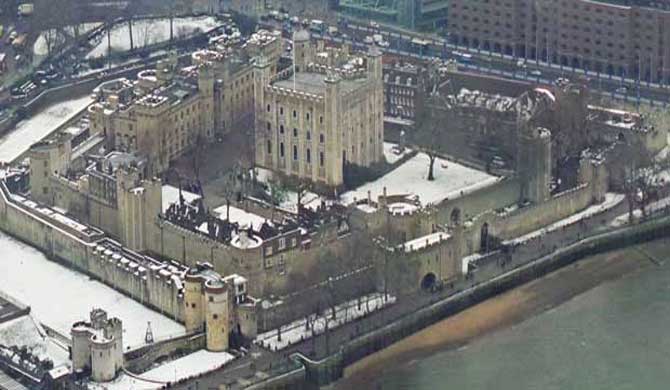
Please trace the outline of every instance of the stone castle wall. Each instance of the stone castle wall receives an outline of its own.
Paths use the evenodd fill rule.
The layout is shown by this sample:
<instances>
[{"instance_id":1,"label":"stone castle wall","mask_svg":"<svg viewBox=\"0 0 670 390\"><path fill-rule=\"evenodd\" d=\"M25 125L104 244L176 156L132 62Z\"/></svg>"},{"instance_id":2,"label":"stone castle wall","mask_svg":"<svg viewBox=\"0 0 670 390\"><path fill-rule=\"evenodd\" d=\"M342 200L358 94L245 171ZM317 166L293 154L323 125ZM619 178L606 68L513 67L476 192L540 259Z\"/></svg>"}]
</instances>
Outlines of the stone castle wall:
<instances>
[{"instance_id":1,"label":"stone castle wall","mask_svg":"<svg viewBox=\"0 0 670 390\"><path fill-rule=\"evenodd\" d=\"M312 237L310 245L299 243L297 247L287 249L270 257L265 256L261 247L243 250L214 240L202 234L187 230L164 220L159 220L154 226L151 237L148 241L150 252L158 254L162 258L172 258L188 266L193 266L198 262L207 262L213 265L215 271L221 274L226 275L235 273L243 275L249 279L249 294L253 296L264 296L271 292L283 291L287 288L290 281L289 274L300 274L308 275L324 246L336 252L344 245L344 241L331 234L326 233L318 234Z\"/></svg>"},{"instance_id":2,"label":"stone castle wall","mask_svg":"<svg viewBox=\"0 0 670 390\"><path fill-rule=\"evenodd\" d=\"M120 244L106 238L101 231L88 227L84 230L78 230L60 222L53 217L25 205L13 198L4 183L0 183L0 229L9 234L41 250L46 256L83 272L118 290L143 304L177 320L182 321L183 303L178 291L180 287L166 272L160 272L169 265L154 260L150 261L137 253L124 251Z\"/></svg>"}]
</instances>

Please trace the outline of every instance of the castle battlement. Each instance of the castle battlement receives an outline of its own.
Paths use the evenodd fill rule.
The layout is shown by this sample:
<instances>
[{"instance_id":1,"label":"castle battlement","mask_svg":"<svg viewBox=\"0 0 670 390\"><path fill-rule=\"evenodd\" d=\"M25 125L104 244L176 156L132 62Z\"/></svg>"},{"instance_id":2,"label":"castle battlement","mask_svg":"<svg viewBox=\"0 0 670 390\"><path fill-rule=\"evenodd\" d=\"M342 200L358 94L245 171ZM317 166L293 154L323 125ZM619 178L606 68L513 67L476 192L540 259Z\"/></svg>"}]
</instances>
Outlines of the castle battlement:
<instances>
[{"instance_id":1,"label":"castle battlement","mask_svg":"<svg viewBox=\"0 0 670 390\"><path fill-rule=\"evenodd\" d=\"M276 86L272 85L268 85L265 90L276 94L285 97L298 99L302 100L315 102L319 102L323 101L324 97L320 95L295 90Z\"/></svg>"},{"instance_id":2,"label":"castle battlement","mask_svg":"<svg viewBox=\"0 0 670 390\"><path fill-rule=\"evenodd\" d=\"M405 242L402 247L405 253L418 252L424 251L430 249L443 243L451 238L451 236L445 232L437 232L420 237L410 241Z\"/></svg>"}]
</instances>

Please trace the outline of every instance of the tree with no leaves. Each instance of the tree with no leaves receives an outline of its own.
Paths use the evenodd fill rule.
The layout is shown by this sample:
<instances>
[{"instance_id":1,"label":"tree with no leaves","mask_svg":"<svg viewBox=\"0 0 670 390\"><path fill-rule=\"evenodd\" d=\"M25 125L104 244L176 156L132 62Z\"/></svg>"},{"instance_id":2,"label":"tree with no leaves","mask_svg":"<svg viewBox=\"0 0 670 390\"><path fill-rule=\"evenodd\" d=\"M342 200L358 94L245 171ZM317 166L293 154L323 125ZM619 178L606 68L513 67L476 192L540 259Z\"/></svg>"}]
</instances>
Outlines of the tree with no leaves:
<instances>
[{"instance_id":1,"label":"tree with no leaves","mask_svg":"<svg viewBox=\"0 0 670 390\"><path fill-rule=\"evenodd\" d=\"M628 205L629 221L633 220L635 208L639 208L643 218L647 218L647 206L657 197L659 188L662 184L659 174L663 170L668 169L669 165L667 160L656 159L642 143L638 138L634 138L621 144L622 150L619 160L622 164L620 171L622 178L621 182Z\"/></svg>"},{"instance_id":2,"label":"tree with no leaves","mask_svg":"<svg viewBox=\"0 0 670 390\"><path fill-rule=\"evenodd\" d=\"M444 135L447 118L446 108L447 104L443 97L439 93L439 86L440 78L437 68L437 64L430 64L428 70L421 74L416 92L414 123L412 134L413 141L420 149L424 153L429 157L429 163L427 180L431 181L435 180L434 166L441 148Z\"/></svg>"}]
</instances>

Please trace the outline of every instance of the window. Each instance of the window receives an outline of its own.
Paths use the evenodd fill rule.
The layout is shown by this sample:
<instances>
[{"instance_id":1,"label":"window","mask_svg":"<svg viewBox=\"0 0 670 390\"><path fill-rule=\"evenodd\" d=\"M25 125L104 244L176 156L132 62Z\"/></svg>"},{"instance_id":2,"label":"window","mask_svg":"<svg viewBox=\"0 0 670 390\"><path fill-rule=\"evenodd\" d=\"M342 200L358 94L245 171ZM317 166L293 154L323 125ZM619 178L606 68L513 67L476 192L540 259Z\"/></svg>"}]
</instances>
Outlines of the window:
<instances>
[{"instance_id":1,"label":"window","mask_svg":"<svg viewBox=\"0 0 670 390\"><path fill-rule=\"evenodd\" d=\"M294 247L298 246L297 245L297 238L293 237L295 238L292 238L291 242L291 246Z\"/></svg>"},{"instance_id":2,"label":"window","mask_svg":"<svg viewBox=\"0 0 670 390\"><path fill-rule=\"evenodd\" d=\"M266 247L265 248L265 256L271 256L273 253L273 248L272 246L268 246Z\"/></svg>"},{"instance_id":3,"label":"window","mask_svg":"<svg viewBox=\"0 0 670 390\"><path fill-rule=\"evenodd\" d=\"M297 111L295 110L293 110L293 118L297 118Z\"/></svg>"},{"instance_id":4,"label":"window","mask_svg":"<svg viewBox=\"0 0 670 390\"><path fill-rule=\"evenodd\" d=\"M213 297L211 296L209 296L209 302L213 302Z\"/></svg>"},{"instance_id":5,"label":"window","mask_svg":"<svg viewBox=\"0 0 670 390\"><path fill-rule=\"evenodd\" d=\"M191 306L193 307L191 308L196 308L196 304L194 303L193 302Z\"/></svg>"},{"instance_id":6,"label":"window","mask_svg":"<svg viewBox=\"0 0 670 390\"><path fill-rule=\"evenodd\" d=\"M284 126L282 125L280 125L280 134L284 134Z\"/></svg>"},{"instance_id":7,"label":"window","mask_svg":"<svg viewBox=\"0 0 670 390\"><path fill-rule=\"evenodd\" d=\"M308 164L311 164L311 150L308 148L306 152L306 160Z\"/></svg>"},{"instance_id":8,"label":"window","mask_svg":"<svg viewBox=\"0 0 670 390\"><path fill-rule=\"evenodd\" d=\"M217 314L213 314L212 317L214 320L218 319L218 315Z\"/></svg>"},{"instance_id":9,"label":"window","mask_svg":"<svg viewBox=\"0 0 670 390\"><path fill-rule=\"evenodd\" d=\"M319 136L319 139L320 143L324 143L325 141L325 137L323 133L322 132Z\"/></svg>"},{"instance_id":10,"label":"window","mask_svg":"<svg viewBox=\"0 0 670 390\"><path fill-rule=\"evenodd\" d=\"M310 114L308 113L306 113L306 120L308 120L309 122L310 118Z\"/></svg>"},{"instance_id":11,"label":"window","mask_svg":"<svg viewBox=\"0 0 670 390\"><path fill-rule=\"evenodd\" d=\"M286 248L286 242L284 237L278 239L278 249L281 250L282 250Z\"/></svg>"},{"instance_id":12,"label":"window","mask_svg":"<svg viewBox=\"0 0 670 390\"><path fill-rule=\"evenodd\" d=\"M280 115L283 115L283 107L280 107Z\"/></svg>"},{"instance_id":13,"label":"window","mask_svg":"<svg viewBox=\"0 0 670 390\"><path fill-rule=\"evenodd\" d=\"M271 129L271 123L269 122L267 122L267 130L270 131Z\"/></svg>"},{"instance_id":14,"label":"window","mask_svg":"<svg viewBox=\"0 0 670 390\"><path fill-rule=\"evenodd\" d=\"M267 152L268 154L272 154L272 143L269 139L267 142Z\"/></svg>"},{"instance_id":15,"label":"window","mask_svg":"<svg viewBox=\"0 0 670 390\"><path fill-rule=\"evenodd\" d=\"M298 130L297 128L293 128L293 136L296 137L298 136Z\"/></svg>"},{"instance_id":16,"label":"window","mask_svg":"<svg viewBox=\"0 0 670 390\"><path fill-rule=\"evenodd\" d=\"M320 166L324 167L324 152L320 152L319 154L319 158Z\"/></svg>"},{"instance_id":17,"label":"window","mask_svg":"<svg viewBox=\"0 0 670 390\"><path fill-rule=\"evenodd\" d=\"M271 106L269 103L267 106L267 112L270 112L271 110Z\"/></svg>"},{"instance_id":18,"label":"window","mask_svg":"<svg viewBox=\"0 0 670 390\"><path fill-rule=\"evenodd\" d=\"M283 158L285 153L284 152L284 143L282 143L284 142L280 143L280 157L282 157Z\"/></svg>"},{"instance_id":19,"label":"window","mask_svg":"<svg viewBox=\"0 0 670 390\"><path fill-rule=\"evenodd\" d=\"M310 131L306 131L306 138L307 140L311 140L311 135Z\"/></svg>"},{"instance_id":20,"label":"window","mask_svg":"<svg viewBox=\"0 0 670 390\"><path fill-rule=\"evenodd\" d=\"M323 116L320 116L319 120L320 124L323 124Z\"/></svg>"},{"instance_id":21,"label":"window","mask_svg":"<svg viewBox=\"0 0 670 390\"><path fill-rule=\"evenodd\" d=\"M298 149L296 145L294 145L293 148L293 160L296 161L298 160Z\"/></svg>"}]
</instances>

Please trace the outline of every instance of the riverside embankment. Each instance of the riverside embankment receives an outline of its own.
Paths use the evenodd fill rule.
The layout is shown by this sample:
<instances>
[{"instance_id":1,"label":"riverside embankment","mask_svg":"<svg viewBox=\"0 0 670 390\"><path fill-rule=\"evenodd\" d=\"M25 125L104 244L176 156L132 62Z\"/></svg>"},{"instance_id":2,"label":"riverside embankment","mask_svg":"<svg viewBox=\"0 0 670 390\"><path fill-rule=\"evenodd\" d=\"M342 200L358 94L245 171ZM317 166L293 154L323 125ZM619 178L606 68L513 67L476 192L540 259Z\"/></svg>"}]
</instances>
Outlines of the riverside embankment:
<instances>
[{"instance_id":1,"label":"riverside embankment","mask_svg":"<svg viewBox=\"0 0 670 390\"><path fill-rule=\"evenodd\" d=\"M334 385L334 389L350 390L369 389L374 385L383 388L379 379L424 359L434 354L457 349L479 339L483 336L514 325L552 309L600 285L635 273L643 269L656 266L654 262L667 256L670 241L664 238L648 243L587 257L573 264L553 272L545 276L476 305L437 323L351 365L345 369L344 378Z\"/></svg>"}]
</instances>

